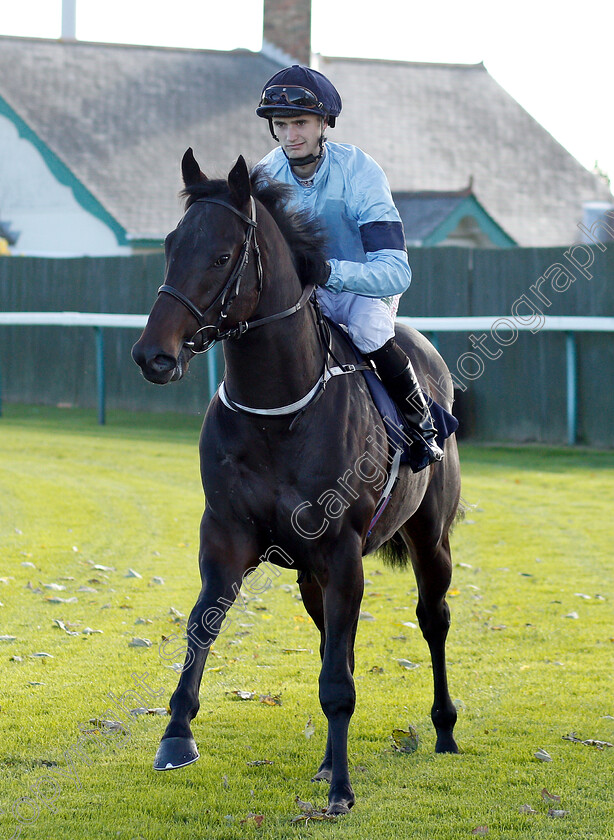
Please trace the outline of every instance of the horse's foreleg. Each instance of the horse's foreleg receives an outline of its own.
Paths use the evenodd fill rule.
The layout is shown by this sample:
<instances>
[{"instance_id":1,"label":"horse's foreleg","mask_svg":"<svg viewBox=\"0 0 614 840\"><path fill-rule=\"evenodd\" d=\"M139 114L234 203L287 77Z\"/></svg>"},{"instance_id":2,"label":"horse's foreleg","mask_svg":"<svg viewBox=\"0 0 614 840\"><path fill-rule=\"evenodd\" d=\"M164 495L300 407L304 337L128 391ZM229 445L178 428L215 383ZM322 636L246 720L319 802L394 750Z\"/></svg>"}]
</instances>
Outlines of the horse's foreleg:
<instances>
[{"instance_id":1,"label":"horse's foreleg","mask_svg":"<svg viewBox=\"0 0 614 840\"><path fill-rule=\"evenodd\" d=\"M325 762L331 762L328 814L346 814L354 803L355 799L349 776L347 745L349 723L355 707L355 691L353 678L354 660L354 643L364 584L360 556L355 562L348 562L345 558L332 561L329 567L328 578L323 589L324 620L326 629L322 667L319 682L319 693L321 705L328 721L328 740L323 771L328 777L328 767Z\"/></svg>"},{"instance_id":2,"label":"horse's foreleg","mask_svg":"<svg viewBox=\"0 0 614 840\"><path fill-rule=\"evenodd\" d=\"M436 732L436 752L458 752L458 748L452 733L458 716L449 694L447 677L445 645L450 623L450 612L445 598L451 579L452 563L447 535L435 549L422 554L418 543L417 547L418 559L414 564L418 586L419 596L416 612L421 630L430 650L433 669L434 687L434 701L431 712L431 716Z\"/></svg>"},{"instance_id":3,"label":"horse's foreleg","mask_svg":"<svg viewBox=\"0 0 614 840\"><path fill-rule=\"evenodd\" d=\"M300 583L300 588L304 606L320 632L320 656L323 661L326 637L322 591L320 585L314 581ZM330 782L332 775L332 749L329 727L325 753L324 757L312 781L323 781Z\"/></svg>"},{"instance_id":4,"label":"horse's foreleg","mask_svg":"<svg viewBox=\"0 0 614 840\"><path fill-rule=\"evenodd\" d=\"M211 647L218 636L228 625L227 613L238 595L245 572L259 564L253 553L233 546L229 537L212 539L206 528L202 528L201 534L200 565L202 588L188 619L185 659L178 685L170 700L171 718L164 734L154 762L154 768L159 770L174 769L196 761L199 756L189 723L196 715L199 709L199 688L205 664Z\"/></svg>"}]
</instances>

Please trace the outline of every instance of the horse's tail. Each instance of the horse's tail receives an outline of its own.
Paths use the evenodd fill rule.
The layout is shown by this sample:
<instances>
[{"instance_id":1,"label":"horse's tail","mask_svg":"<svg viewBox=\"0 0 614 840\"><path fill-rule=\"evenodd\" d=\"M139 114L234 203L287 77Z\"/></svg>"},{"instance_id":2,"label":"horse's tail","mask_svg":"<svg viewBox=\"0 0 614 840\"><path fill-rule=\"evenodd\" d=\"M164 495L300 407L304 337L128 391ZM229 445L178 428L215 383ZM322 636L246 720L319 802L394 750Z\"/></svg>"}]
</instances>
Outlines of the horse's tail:
<instances>
[{"instance_id":1,"label":"horse's tail","mask_svg":"<svg viewBox=\"0 0 614 840\"><path fill-rule=\"evenodd\" d=\"M385 565L397 568L402 568L406 567L410 559L410 555L407 547L399 532L397 532L385 543L380 547L379 552Z\"/></svg>"}]
</instances>

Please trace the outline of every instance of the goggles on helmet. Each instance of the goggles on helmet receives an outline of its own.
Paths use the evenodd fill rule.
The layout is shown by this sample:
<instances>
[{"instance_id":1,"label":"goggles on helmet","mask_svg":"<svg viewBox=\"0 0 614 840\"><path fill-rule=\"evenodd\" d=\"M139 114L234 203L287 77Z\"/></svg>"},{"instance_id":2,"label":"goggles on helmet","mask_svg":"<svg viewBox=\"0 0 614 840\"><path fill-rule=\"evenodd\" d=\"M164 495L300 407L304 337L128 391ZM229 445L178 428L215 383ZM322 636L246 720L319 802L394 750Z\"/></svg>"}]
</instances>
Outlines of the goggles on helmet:
<instances>
[{"instance_id":1,"label":"goggles on helmet","mask_svg":"<svg viewBox=\"0 0 614 840\"><path fill-rule=\"evenodd\" d=\"M289 86L275 85L267 88L263 91L261 102L259 107L287 106L310 110L319 111L323 110L324 106L313 92L306 88L298 86Z\"/></svg>"}]
</instances>

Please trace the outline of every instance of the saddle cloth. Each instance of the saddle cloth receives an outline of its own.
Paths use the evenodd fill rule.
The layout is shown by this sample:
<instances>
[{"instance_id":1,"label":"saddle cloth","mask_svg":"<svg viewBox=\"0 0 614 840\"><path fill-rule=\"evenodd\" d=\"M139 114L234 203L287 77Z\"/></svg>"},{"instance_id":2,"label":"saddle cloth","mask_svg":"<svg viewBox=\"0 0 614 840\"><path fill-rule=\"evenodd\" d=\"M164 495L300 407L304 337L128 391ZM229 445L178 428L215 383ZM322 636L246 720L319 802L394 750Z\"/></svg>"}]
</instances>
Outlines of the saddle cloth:
<instances>
[{"instance_id":1,"label":"saddle cloth","mask_svg":"<svg viewBox=\"0 0 614 840\"><path fill-rule=\"evenodd\" d=\"M410 442L403 432L406 422L396 404L389 395L381 380L373 370L368 369L362 371L374 403L384 422L390 445L401 450L401 463L408 463ZM424 391L423 393L430 410L434 425L437 430L436 442L443 449L445 440L457 430L459 424L457 418L436 402ZM328 323L331 328L351 350L359 364L365 364L365 358L353 343L345 330L327 318Z\"/></svg>"}]
</instances>

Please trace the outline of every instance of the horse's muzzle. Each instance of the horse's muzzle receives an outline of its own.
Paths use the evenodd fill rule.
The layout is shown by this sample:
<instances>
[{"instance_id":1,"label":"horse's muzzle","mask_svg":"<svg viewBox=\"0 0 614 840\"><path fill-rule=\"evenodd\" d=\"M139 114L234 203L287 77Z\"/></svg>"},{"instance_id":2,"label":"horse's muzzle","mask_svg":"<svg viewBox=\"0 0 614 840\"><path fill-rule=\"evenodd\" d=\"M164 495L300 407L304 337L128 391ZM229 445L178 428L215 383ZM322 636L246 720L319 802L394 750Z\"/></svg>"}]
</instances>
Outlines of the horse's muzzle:
<instances>
[{"instance_id":1,"label":"horse's muzzle","mask_svg":"<svg viewBox=\"0 0 614 840\"><path fill-rule=\"evenodd\" d=\"M141 370L145 378L152 383L163 385L181 378L187 368L187 364L183 358L183 350L178 358L163 352L147 352L139 341L132 347L132 357Z\"/></svg>"}]
</instances>

